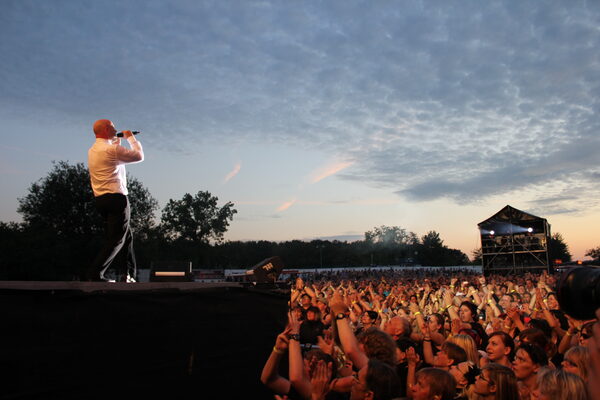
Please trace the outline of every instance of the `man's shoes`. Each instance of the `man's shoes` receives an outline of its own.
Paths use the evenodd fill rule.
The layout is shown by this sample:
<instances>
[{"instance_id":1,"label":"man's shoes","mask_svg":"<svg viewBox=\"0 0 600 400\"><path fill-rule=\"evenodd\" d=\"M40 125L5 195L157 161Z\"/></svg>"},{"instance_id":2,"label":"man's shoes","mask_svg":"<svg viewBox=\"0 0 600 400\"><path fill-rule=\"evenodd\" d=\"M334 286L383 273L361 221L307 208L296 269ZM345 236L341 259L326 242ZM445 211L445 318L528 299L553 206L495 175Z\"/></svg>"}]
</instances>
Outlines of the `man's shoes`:
<instances>
[{"instance_id":1,"label":"man's shoes","mask_svg":"<svg viewBox=\"0 0 600 400\"><path fill-rule=\"evenodd\" d=\"M130 283L135 283L137 282L134 276L127 274L125 275L120 275L119 278L119 282Z\"/></svg>"}]
</instances>

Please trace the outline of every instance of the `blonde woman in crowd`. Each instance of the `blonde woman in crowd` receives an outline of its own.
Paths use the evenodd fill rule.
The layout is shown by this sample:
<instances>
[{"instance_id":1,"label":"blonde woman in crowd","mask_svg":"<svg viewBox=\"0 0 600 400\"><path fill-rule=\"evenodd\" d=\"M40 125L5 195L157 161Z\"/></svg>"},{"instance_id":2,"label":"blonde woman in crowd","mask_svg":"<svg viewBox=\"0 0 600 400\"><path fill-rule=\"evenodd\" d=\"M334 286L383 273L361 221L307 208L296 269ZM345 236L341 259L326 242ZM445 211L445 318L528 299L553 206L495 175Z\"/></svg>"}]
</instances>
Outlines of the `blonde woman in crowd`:
<instances>
[{"instance_id":1,"label":"blonde woman in crowd","mask_svg":"<svg viewBox=\"0 0 600 400\"><path fill-rule=\"evenodd\" d=\"M590 360L588 347L576 346L569 349L565 354L564 359L562 363L562 368L564 371L572 373L581 377L584 382L587 382L588 378L588 367Z\"/></svg>"},{"instance_id":2,"label":"blonde woman in crowd","mask_svg":"<svg viewBox=\"0 0 600 400\"><path fill-rule=\"evenodd\" d=\"M538 375L537 388L533 393L532 398L534 400L588 400L588 395L583 380L577 375L561 370L546 369Z\"/></svg>"}]
</instances>

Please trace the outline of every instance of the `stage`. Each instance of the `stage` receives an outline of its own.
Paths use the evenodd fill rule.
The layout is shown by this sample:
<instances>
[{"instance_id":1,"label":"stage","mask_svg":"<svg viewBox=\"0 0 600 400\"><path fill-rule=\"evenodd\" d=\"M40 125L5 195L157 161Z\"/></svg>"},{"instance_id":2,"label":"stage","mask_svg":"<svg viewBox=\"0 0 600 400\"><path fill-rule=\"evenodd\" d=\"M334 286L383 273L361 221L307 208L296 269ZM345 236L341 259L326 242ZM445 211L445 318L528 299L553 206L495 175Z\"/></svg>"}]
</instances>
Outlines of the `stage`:
<instances>
[{"instance_id":1,"label":"stage","mask_svg":"<svg viewBox=\"0 0 600 400\"><path fill-rule=\"evenodd\" d=\"M3 319L0 347L0 373L3 379L0 388L0 399L104 399L108 397L194 399L211 397L228 398L273 398L259 381L262 367L271 352L276 335L284 329L289 294L288 290L267 285L256 286L233 283L156 282L146 283L60 282L30 282L4 281L0 284L0 311Z\"/></svg>"}]
</instances>

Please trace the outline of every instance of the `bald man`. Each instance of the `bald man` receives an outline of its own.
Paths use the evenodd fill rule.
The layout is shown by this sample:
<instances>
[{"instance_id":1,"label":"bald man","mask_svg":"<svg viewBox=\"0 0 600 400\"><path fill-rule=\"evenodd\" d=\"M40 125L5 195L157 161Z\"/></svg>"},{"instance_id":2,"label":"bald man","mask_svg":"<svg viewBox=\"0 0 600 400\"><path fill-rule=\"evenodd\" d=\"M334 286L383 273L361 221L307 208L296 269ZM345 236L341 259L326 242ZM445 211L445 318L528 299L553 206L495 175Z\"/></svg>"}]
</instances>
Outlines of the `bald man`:
<instances>
[{"instance_id":1,"label":"bald man","mask_svg":"<svg viewBox=\"0 0 600 400\"><path fill-rule=\"evenodd\" d=\"M102 119L95 122L93 128L96 140L88 152L88 164L91 182L97 208L104 219L105 227L105 237L102 248L84 275L84 279L90 281L110 281L104 274L120 251L124 252L126 267L121 269L122 276L121 280L127 282L135 282L136 263L130 226L130 206L128 198L125 164L141 162L144 158L143 150L140 142L136 140L131 131L122 131L129 145L129 149L121 145L121 140L115 136L117 132L112 122L106 119Z\"/></svg>"}]
</instances>

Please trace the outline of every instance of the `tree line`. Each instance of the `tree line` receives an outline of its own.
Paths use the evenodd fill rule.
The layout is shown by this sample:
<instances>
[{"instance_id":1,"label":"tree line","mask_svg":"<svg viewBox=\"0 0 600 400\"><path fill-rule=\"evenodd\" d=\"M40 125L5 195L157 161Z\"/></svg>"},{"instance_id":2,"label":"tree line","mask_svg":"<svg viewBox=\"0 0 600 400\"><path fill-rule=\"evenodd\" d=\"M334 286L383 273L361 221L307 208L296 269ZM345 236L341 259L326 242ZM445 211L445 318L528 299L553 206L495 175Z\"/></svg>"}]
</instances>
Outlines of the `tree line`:
<instances>
[{"instance_id":1,"label":"tree line","mask_svg":"<svg viewBox=\"0 0 600 400\"><path fill-rule=\"evenodd\" d=\"M128 174L128 187L132 211L131 222L139 268L148 268L153 262L192 261L194 268L213 269L248 268L267 257L280 256L289 268L347 267L373 265L415 264L437 266L465 265L471 262L462 251L446 247L438 232L431 231L421 237L398 226L380 226L366 232L363 240L353 242L320 240L304 241L296 240L280 242L264 241L224 241L224 235L237 211L231 201L219 206L217 197L206 191L199 191L194 195L187 193L179 200L170 199L161 211L160 218L157 222L158 202L140 181ZM71 164L60 160L54 163L48 174L30 186L25 196L18 199L18 210L24 222L0 222L0 279L39 280L75 280L96 254L101 244L103 232L102 220L95 207L87 169L83 163Z\"/></svg>"}]
</instances>

